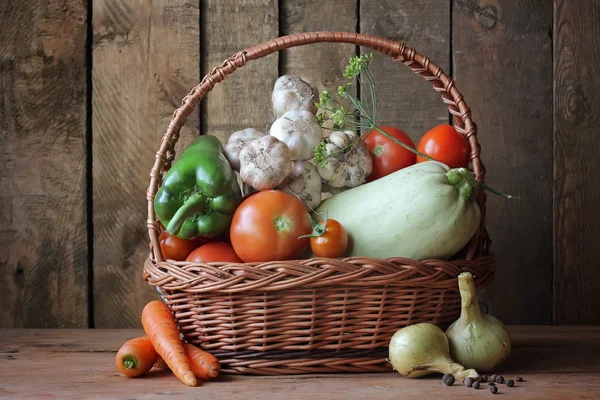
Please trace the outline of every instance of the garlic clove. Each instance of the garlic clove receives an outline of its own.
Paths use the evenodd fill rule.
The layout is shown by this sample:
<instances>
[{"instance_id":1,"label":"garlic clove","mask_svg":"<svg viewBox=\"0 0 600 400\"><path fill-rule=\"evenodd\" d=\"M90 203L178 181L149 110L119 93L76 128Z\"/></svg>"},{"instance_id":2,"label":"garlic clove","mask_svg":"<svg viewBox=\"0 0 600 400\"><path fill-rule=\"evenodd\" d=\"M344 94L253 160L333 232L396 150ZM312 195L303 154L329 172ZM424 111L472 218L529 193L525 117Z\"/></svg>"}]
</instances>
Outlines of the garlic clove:
<instances>
[{"instance_id":1,"label":"garlic clove","mask_svg":"<svg viewBox=\"0 0 600 400\"><path fill-rule=\"evenodd\" d=\"M296 196L305 204L310 208L315 209L320 205L321 199L322 181L314 165L307 161L302 161L298 162L293 162L292 175L300 170L302 172L294 177L292 176L277 188L281 190L287 191Z\"/></svg>"},{"instance_id":2,"label":"garlic clove","mask_svg":"<svg viewBox=\"0 0 600 400\"><path fill-rule=\"evenodd\" d=\"M240 166L239 155L241 151L247 144L260 137L265 136L265 134L253 128L247 128L242 130L234 132L228 139L228 141L224 149L224 152L232 168L236 171L240 171Z\"/></svg>"},{"instance_id":3,"label":"garlic clove","mask_svg":"<svg viewBox=\"0 0 600 400\"><path fill-rule=\"evenodd\" d=\"M314 157L314 148L321 143L323 135L321 127L316 121L315 116L307 111L289 111L272 123L270 130L270 134L286 144L290 150L291 160L308 160Z\"/></svg>"},{"instance_id":4,"label":"garlic clove","mask_svg":"<svg viewBox=\"0 0 600 400\"><path fill-rule=\"evenodd\" d=\"M308 111L313 114L316 114L318 110L315 104L318 100L319 96L317 90L314 86L297 76L291 75L282 75L275 83L271 98L275 115L277 119L289 111Z\"/></svg>"},{"instance_id":5,"label":"garlic clove","mask_svg":"<svg viewBox=\"0 0 600 400\"><path fill-rule=\"evenodd\" d=\"M350 143L348 136L345 132L335 131L329 135L329 141L340 149L344 148L345 147Z\"/></svg>"},{"instance_id":6,"label":"garlic clove","mask_svg":"<svg viewBox=\"0 0 600 400\"><path fill-rule=\"evenodd\" d=\"M290 173L292 168L292 164L290 158L290 150L284 143L272 136L267 135L259 138L253 141L243 148L240 154L240 174L242 181L257 190L267 190L272 189L281 184Z\"/></svg>"}]
</instances>

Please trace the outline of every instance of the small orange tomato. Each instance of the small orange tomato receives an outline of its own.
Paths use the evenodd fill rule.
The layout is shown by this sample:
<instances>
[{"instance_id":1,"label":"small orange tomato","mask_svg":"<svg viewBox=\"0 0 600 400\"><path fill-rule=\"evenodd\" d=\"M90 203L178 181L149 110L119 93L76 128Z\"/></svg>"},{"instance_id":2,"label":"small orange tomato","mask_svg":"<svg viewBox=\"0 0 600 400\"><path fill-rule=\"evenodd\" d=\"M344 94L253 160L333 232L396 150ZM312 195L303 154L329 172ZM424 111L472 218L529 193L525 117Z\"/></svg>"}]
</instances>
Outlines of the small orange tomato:
<instances>
[{"instance_id":1,"label":"small orange tomato","mask_svg":"<svg viewBox=\"0 0 600 400\"><path fill-rule=\"evenodd\" d=\"M331 219L327 219L326 222L320 221L318 226L315 227L315 232L310 239L310 244L313 254L318 257L334 258L341 257L347 249L348 241L348 235L346 230L338 221Z\"/></svg>"},{"instance_id":2,"label":"small orange tomato","mask_svg":"<svg viewBox=\"0 0 600 400\"><path fill-rule=\"evenodd\" d=\"M161 251L165 259L171 259L177 261L184 261L190 253L204 242L204 238L189 240L182 239L176 236L168 234L165 230L160 235L159 239Z\"/></svg>"}]
</instances>

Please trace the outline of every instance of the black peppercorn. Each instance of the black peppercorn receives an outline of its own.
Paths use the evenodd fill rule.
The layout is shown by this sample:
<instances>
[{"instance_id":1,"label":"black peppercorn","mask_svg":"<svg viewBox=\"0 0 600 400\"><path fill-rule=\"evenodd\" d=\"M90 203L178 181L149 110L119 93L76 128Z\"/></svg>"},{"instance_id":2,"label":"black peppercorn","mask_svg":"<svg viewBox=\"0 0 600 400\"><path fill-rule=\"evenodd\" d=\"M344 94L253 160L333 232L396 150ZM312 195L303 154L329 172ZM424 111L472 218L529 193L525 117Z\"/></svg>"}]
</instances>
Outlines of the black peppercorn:
<instances>
[{"instance_id":1,"label":"black peppercorn","mask_svg":"<svg viewBox=\"0 0 600 400\"><path fill-rule=\"evenodd\" d=\"M515 383L514 380L510 379L506 382L506 386L511 387L513 387Z\"/></svg>"},{"instance_id":2,"label":"black peppercorn","mask_svg":"<svg viewBox=\"0 0 600 400\"><path fill-rule=\"evenodd\" d=\"M473 388L475 389L479 389L480 387L480 383L479 381L475 381L472 385Z\"/></svg>"},{"instance_id":3,"label":"black peppercorn","mask_svg":"<svg viewBox=\"0 0 600 400\"><path fill-rule=\"evenodd\" d=\"M498 383L504 383L504 377L500 375L497 376L495 381Z\"/></svg>"},{"instance_id":4,"label":"black peppercorn","mask_svg":"<svg viewBox=\"0 0 600 400\"><path fill-rule=\"evenodd\" d=\"M448 373L443 376L443 383L447 386L451 386L455 383L455 379L453 375Z\"/></svg>"},{"instance_id":5,"label":"black peppercorn","mask_svg":"<svg viewBox=\"0 0 600 400\"><path fill-rule=\"evenodd\" d=\"M495 386L495 382L492 381L487 383L489 384L487 385L491 386Z\"/></svg>"},{"instance_id":6,"label":"black peppercorn","mask_svg":"<svg viewBox=\"0 0 600 400\"><path fill-rule=\"evenodd\" d=\"M498 375L494 374L491 376L491 381L494 382L495 382Z\"/></svg>"},{"instance_id":7,"label":"black peppercorn","mask_svg":"<svg viewBox=\"0 0 600 400\"><path fill-rule=\"evenodd\" d=\"M463 384L468 387L472 387L473 382L474 382L473 378L469 377L467 378L463 381Z\"/></svg>"},{"instance_id":8,"label":"black peppercorn","mask_svg":"<svg viewBox=\"0 0 600 400\"><path fill-rule=\"evenodd\" d=\"M480 377L480 381L484 383L488 381L488 379L487 375L481 375Z\"/></svg>"},{"instance_id":9,"label":"black peppercorn","mask_svg":"<svg viewBox=\"0 0 600 400\"><path fill-rule=\"evenodd\" d=\"M493 394L497 394L498 392L498 387L494 385L490 387L490 392Z\"/></svg>"},{"instance_id":10,"label":"black peppercorn","mask_svg":"<svg viewBox=\"0 0 600 400\"><path fill-rule=\"evenodd\" d=\"M522 382L523 380L523 378L521 377L517 377L516 380L518 382Z\"/></svg>"}]
</instances>

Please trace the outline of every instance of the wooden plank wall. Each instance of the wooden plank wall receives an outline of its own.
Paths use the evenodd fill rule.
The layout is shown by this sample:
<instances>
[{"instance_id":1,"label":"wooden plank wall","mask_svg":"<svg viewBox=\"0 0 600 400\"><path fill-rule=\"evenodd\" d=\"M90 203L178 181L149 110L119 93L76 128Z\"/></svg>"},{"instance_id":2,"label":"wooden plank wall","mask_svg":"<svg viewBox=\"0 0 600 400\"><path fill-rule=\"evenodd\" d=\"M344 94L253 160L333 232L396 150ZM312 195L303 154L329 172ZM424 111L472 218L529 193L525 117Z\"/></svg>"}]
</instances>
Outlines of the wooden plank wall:
<instances>
[{"instance_id":1,"label":"wooden plank wall","mask_svg":"<svg viewBox=\"0 0 600 400\"><path fill-rule=\"evenodd\" d=\"M142 307L157 294L141 277L143 261L148 255L148 233L144 222L147 218L145 193L158 144L173 113L189 90L200 81L200 52L199 6L185 0L151 2L144 0L105 0L93 2L93 33L94 37L92 79L93 216L94 228L93 255L93 313L95 326L102 328L138 326ZM179 149L199 134L199 111L190 116L181 132L182 141Z\"/></svg>"},{"instance_id":2,"label":"wooden plank wall","mask_svg":"<svg viewBox=\"0 0 600 400\"><path fill-rule=\"evenodd\" d=\"M552 322L552 284L553 276L552 243L552 72L552 42L550 29L552 25L552 6L551 2L499 0L491 2L456 0L453 9L453 75L472 110L472 115L478 126L483 161L487 168L486 181L492 187L523 196L518 200L507 200L498 196L488 195L488 215L486 222L497 257L496 284L488 290L493 313L501 319L516 323L547 324Z\"/></svg>"},{"instance_id":3,"label":"wooden plank wall","mask_svg":"<svg viewBox=\"0 0 600 400\"><path fill-rule=\"evenodd\" d=\"M598 60L600 7L594 2L481 0L340 0L336 1L266 0L221 1L213 0L102 0L74 1L8 0L0 4L0 180L0 327L138 327L142 305L156 294L141 280L142 263L149 249L145 223L145 192L154 155L174 109L206 72L240 49L284 34L321 30L358 31L405 42L428 56L456 79L478 125L489 185L522 196L518 201L489 196L487 221L498 263L496 282L488 293L493 313L509 324L600 324L600 247L594 243L600 232L598 155L600 114L600 64ZM361 51L353 46L327 43L286 50L245 66L213 90L186 122L178 150L199 134L214 134L224 140L232 131L248 127L264 129L272 120L269 97L274 80L283 73L298 74L323 89L338 87L346 60ZM401 65L377 56L372 69L377 82L380 123L396 125L406 130L416 142L430 127L449 121L447 110L430 85Z\"/></svg>"},{"instance_id":4,"label":"wooden plank wall","mask_svg":"<svg viewBox=\"0 0 600 400\"><path fill-rule=\"evenodd\" d=\"M84 327L88 325L88 240L86 175L88 171L86 164L86 97L87 92L86 75L86 2L77 0L0 1L0 166L0 319L0 327L29 327L52 328Z\"/></svg>"},{"instance_id":5,"label":"wooden plank wall","mask_svg":"<svg viewBox=\"0 0 600 400\"><path fill-rule=\"evenodd\" d=\"M600 151L600 57L598 51L600 44L600 1L577 2L566 0L555 1L554 14L554 135L554 200L553 215L554 237L554 321L561 323L600 322L600 246L596 243L600 236L600 171L598 162Z\"/></svg>"}]
</instances>

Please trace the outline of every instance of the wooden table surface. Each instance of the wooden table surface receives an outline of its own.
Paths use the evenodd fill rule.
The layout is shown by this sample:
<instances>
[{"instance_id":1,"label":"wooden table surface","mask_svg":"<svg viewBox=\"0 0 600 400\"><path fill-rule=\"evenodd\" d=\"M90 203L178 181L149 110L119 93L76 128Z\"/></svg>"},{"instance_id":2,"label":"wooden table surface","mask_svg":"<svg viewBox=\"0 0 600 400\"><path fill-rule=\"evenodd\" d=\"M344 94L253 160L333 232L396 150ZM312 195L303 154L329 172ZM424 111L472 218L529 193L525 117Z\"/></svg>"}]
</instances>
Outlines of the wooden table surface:
<instances>
[{"instance_id":1,"label":"wooden table surface","mask_svg":"<svg viewBox=\"0 0 600 400\"><path fill-rule=\"evenodd\" d=\"M343 399L423 399L427 398L480 399L492 396L486 384L483 389L476 390L457 384L452 387L444 387L439 376L421 379L406 379L397 374L347 374L284 376L275 377L222 375L216 380L195 388L187 388L168 372L156 372L142 378L128 379L119 374L114 365L115 353L124 341L142 334L141 330L0 330L0 399L61 399L68 398L105 399L109 398L132 399L196 398L217 399L299 399L320 398L324 400ZM600 327L509 327L513 337L514 349L509 361L497 371L508 379L523 375L525 381L511 388L499 384L500 399L600 399Z\"/></svg>"}]
</instances>

